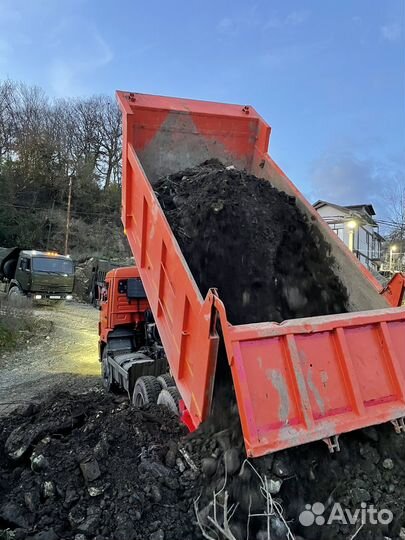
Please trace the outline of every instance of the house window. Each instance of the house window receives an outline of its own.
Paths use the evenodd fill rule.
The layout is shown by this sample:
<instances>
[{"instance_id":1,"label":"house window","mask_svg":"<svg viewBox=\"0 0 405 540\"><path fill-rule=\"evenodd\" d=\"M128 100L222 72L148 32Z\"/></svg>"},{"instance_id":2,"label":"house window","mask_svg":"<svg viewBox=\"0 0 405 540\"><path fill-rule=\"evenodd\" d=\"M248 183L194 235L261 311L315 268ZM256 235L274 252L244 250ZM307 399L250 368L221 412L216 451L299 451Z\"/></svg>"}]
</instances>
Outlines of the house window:
<instances>
[{"instance_id":1,"label":"house window","mask_svg":"<svg viewBox=\"0 0 405 540\"><path fill-rule=\"evenodd\" d=\"M343 241L343 235L344 231L343 227L339 227L333 226L333 229L332 229L337 236Z\"/></svg>"}]
</instances>

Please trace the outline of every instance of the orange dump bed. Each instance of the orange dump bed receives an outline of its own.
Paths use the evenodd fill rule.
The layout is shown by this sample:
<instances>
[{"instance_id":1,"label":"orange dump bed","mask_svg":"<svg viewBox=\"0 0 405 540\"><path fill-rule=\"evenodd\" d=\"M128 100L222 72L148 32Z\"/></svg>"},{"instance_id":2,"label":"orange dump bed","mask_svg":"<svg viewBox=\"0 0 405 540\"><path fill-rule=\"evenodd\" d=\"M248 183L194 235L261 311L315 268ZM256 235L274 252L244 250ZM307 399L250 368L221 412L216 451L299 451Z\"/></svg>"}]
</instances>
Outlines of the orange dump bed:
<instances>
[{"instance_id":1,"label":"orange dump bed","mask_svg":"<svg viewBox=\"0 0 405 540\"><path fill-rule=\"evenodd\" d=\"M397 278L396 287L384 290L321 219L318 214L268 155L270 128L252 107L119 92L117 96L123 115L123 187L122 220L176 383L195 426L199 425L210 413L218 347L216 321L220 321L233 378L247 453L254 456L320 439L327 439L344 432L387 421L394 421L398 430L404 429L405 403L405 308L393 308L403 290L403 277ZM203 300L153 190L153 184L159 177L196 165L209 158L216 158L270 181L276 187L296 197L298 206L318 227L331 246L336 263L333 269L349 291L351 313L341 315L286 321L280 325L273 322L234 326L227 322L226 309L213 288Z\"/></svg>"}]
</instances>

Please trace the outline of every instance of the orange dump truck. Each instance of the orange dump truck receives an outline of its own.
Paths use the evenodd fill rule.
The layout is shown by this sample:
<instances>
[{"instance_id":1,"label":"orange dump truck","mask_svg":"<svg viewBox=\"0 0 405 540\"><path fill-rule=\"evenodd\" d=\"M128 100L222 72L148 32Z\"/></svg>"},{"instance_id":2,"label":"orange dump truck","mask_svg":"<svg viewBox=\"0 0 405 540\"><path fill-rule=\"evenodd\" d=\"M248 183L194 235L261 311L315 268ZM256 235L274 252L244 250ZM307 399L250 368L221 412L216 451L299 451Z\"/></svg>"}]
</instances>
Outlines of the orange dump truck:
<instances>
[{"instance_id":1,"label":"orange dump truck","mask_svg":"<svg viewBox=\"0 0 405 540\"><path fill-rule=\"evenodd\" d=\"M123 115L123 171L122 220L137 268L117 269L109 273L101 305L100 354L106 387L116 382L124 387L137 403L156 400L168 404L180 396L182 414L189 427L196 427L208 417L211 409L219 343L218 322L223 337L234 386L247 454L253 457L316 440L325 440L331 451L339 448L338 435L349 431L385 422L392 422L397 432L405 432L405 308L401 307L404 291L405 276L398 274L385 289L359 262L324 222L268 154L270 128L252 107L121 92L116 93ZM331 247L335 262L334 271L349 292L349 313L291 320L281 323L267 322L234 326L227 321L227 309L214 288L203 299L155 194L152 186L158 178L198 164L214 157L226 165L232 165L271 182L273 186L295 197L299 209L311 219ZM168 374L155 378L169 370L174 380L171 384Z\"/></svg>"}]
</instances>

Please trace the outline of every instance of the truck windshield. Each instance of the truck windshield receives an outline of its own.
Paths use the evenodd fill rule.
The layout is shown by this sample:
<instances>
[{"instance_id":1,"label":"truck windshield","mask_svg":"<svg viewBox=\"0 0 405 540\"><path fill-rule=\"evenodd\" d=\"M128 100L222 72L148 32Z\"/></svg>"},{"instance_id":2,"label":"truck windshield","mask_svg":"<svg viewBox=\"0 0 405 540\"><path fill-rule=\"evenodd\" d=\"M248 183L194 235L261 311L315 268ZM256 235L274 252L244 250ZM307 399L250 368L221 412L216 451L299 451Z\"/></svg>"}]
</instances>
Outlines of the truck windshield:
<instances>
[{"instance_id":1,"label":"truck windshield","mask_svg":"<svg viewBox=\"0 0 405 540\"><path fill-rule=\"evenodd\" d=\"M32 259L33 263L33 272L48 272L66 274L72 274L74 273L72 261L59 258L55 258L37 257Z\"/></svg>"}]
</instances>

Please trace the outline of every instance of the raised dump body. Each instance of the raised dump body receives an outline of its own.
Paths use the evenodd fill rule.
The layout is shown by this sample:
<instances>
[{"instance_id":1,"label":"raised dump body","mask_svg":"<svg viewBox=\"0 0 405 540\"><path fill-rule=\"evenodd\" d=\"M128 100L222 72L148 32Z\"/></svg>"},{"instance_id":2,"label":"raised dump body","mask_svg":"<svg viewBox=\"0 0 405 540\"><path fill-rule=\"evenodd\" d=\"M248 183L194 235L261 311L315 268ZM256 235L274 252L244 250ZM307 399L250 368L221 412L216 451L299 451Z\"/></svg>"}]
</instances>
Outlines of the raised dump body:
<instances>
[{"instance_id":1,"label":"raised dump body","mask_svg":"<svg viewBox=\"0 0 405 540\"><path fill-rule=\"evenodd\" d=\"M122 220L174 378L194 425L198 426L210 413L219 339L215 327L219 316L234 383L247 453L254 456L319 439L327 440L343 432L387 421L395 421L398 430L402 430L405 410L405 308L391 308L398 300L397 288L384 290L329 228L267 153L271 129L252 107L119 92L117 96L123 113L123 191ZM226 308L213 290L203 299L153 190L153 183L162 176L197 165L209 158L217 158L226 165L233 165L270 181L276 187L296 197L298 206L319 229L331 247L336 263L333 269L349 292L350 314L272 323L232 326L227 321Z\"/></svg>"}]
</instances>

